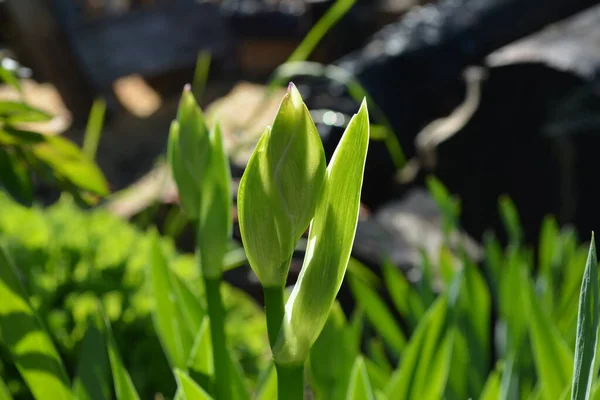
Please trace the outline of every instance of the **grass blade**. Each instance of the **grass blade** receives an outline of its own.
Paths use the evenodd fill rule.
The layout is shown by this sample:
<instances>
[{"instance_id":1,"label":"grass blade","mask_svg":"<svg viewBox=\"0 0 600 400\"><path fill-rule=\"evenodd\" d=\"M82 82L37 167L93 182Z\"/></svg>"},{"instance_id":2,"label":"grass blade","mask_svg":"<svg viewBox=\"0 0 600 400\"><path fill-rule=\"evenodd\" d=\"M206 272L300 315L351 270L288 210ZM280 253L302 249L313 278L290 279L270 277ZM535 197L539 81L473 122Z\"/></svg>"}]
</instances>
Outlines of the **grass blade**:
<instances>
[{"instance_id":1,"label":"grass blade","mask_svg":"<svg viewBox=\"0 0 600 400\"><path fill-rule=\"evenodd\" d=\"M498 204L500 215L501 217L510 242L514 246L518 247L521 243L523 236L519 215L512 199L505 195L501 195Z\"/></svg>"},{"instance_id":2,"label":"grass blade","mask_svg":"<svg viewBox=\"0 0 600 400\"><path fill-rule=\"evenodd\" d=\"M400 329L392 313L376 292L360 280L350 277L349 281L351 289L357 302L361 305L367 318L373 327L378 333L391 347L397 354L401 354L406 344L406 338L404 334Z\"/></svg>"},{"instance_id":3,"label":"grass blade","mask_svg":"<svg viewBox=\"0 0 600 400\"><path fill-rule=\"evenodd\" d=\"M481 400L497 400L501 398L500 395L501 386L500 385L500 373L498 369L495 369L489 376L484 386L480 397L478 398Z\"/></svg>"},{"instance_id":4,"label":"grass blade","mask_svg":"<svg viewBox=\"0 0 600 400\"><path fill-rule=\"evenodd\" d=\"M123 364L116 344L113 336L111 327L108 319L105 319L106 331L106 339L108 346L108 352L111 368L115 392L116 400L140 400L139 396L133 384L130 376Z\"/></svg>"},{"instance_id":5,"label":"grass blade","mask_svg":"<svg viewBox=\"0 0 600 400\"><path fill-rule=\"evenodd\" d=\"M94 160L97 150L103 127L106 108L106 104L104 100L100 99L96 99L92 106L85 131L82 149L83 153L91 160Z\"/></svg>"},{"instance_id":6,"label":"grass blade","mask_svg":"<svg viewBox=\"0 0 600 400\"><path fill-rule=\"evenodd\" d=\"M5 383L1 376L0 378L0 400L13 400L13 398L10 393L8 388Z\"/></svg>"},{"instance_id":7,"label":"grass blade","mask_svg":"<svg viewBox=\"0 0 600 400\"><path fill-rule=\"evenodd\" d=\"M352 363L358 355L358 344L353 340L351 328L347 323L341 305L336 301L322 332L310 351L309 364L310 380L318 398L333 400L340 400L345 399L352 369Z\"/></svg>"},{"instance_id":8,"label":"grass blade","mask_svg":"<svg viewBox=\"0 0 600 400\"><path fill-rule=\"evenodd\" d=\"M276 370L274 364L270 364L265 372L263 379L259 379L259 383L257 389L256 400L268 400L277 399L277 379Z\"/></svg>"},{"instance_id":9,"label":"grass blade","mask_svg":"<svg viewBox=\"0 0 600 400\"><path fill-rule=\"evenodd\" d=\"M178 296L175 288L173 275L168 266L155 234L155 240L151 249L150 270L150 280L154 294L155 306L153 314L153 318L157 333L170 363L173 368L185 369L188 358L194 343L194 336L198 330L199 325L194 333L189 329L182 314L188 312L183 305L177 303ZM184 290L183 286L177 285L179 289Z\"/></svg>"},{"instance_id":10,"label":"grass blade","mask_svg":"<svg viewBox=\"0 0 600 400\"><path fill-rule=\"evenodd\" d=\"M410 329L414 329L425 312L425 306L422 300L417 293L404 276L396 267L389 263L384 263L383 268L383 274L386 287L396 308L402 317L406 319L409 325Z\"/></svg>"},{"instance_id":11,"label":"grass blade","mask_svg":"<svg viewBox=\"0 0 600 400\"><path fill-rule=\"evenodd\" d=\"M74 383L74 392L78 400L109 400L111 396L110 369L106 344L101 332L93 319L90 319L86 333L84 337L79 357L79 363L77 371L77 377Z\"/></svg>"},{"instance_id":12,"label":"grass blade","mask_svg":"<svg viewBox=\"0 0 600 400\"><path fill-rule=\"evenodd\" d=\"M210 322L208 317L206 315L197 335L196 336L194 344L188 360L187 365L189 372L200 385L209 393L213 393L213 384L212 380L214 375L213 358L212 345L210 333Z\"/></svg>"},{"instance_id":13,"label":"grass blade","mask_svg":"<svg viewBox=\"0 0 600 400\"><path fill-rule=\"evenodd\" d=\"M570 383L573 370L573 356L568 346L547 314L542 308L538 300L535 295L533 284L529 278L520 281L526 285L525 290L529 298L527 302L529 307L528 317L530 334L535 365L543 391L544 398L549 399L555 398L557 394L562 392Z\"/></svg>"},{"instance_id":14,"label":"grass blade","mask_svg":"<svg viewBox=\"0 0 600 400\"><path fill-rule=\"evenodd\" d=\"M307 60L318 44L330 29L349 11L356 2L356 0L337 0L310 30L301 43L289 57L286 62L301 61ZM273 86L279 83L275 81L269 86Z\"/></svg>"},{"instance_id":15,"label":"grass blade","mask_svg":"<svg viewBox=\"0 0 600 400\"><path fill-rule=\"evenodd\" d=\"M598 265L593 232L591 241L581 289L577 326L577 335L572 386L572 391L571 400L589 399L591 395L591 388L594 376L594 368L596 349L598 338L599 314L598 283Z\"/></svg>"},{"instance_id":16,"label":"grass blade","mask_svg":"<svg viewBox=\"0 0 600 400\"><path fill-rule=\"evenodd\" d=\"M448 329L449 317L448 313L449 309L448 299L444 296L438 298L428 310L415 331L403 354L400 369L394 373L386 389L386 393L390 399L437 399L443 397L449 372L452 355L453 340L454 332Z\"/></svg>"},{"instance_id":17,"label":"grass blade","mask_svg":"<svg viewBox=\"0 0 600 400\"><path fill-rule=\"evenodd\" d=\"M197 102L201 101L202 94L203 94L207 83L210 70L211 58L211 53L205 50L200 52L197 58L194 74L192 86L192 91Z\"/></svg>"},{"instance_id":18,"label":"grass blade","mask_svg":"<svg viewBox=\"0 0 600 400\"><path fill-rule=\"evenodd\" d=\"M188 375L183 371L179 369L175 369L175 376L176 378L181 400L212 400L213 398L205 391Z\"/></svg>"},{"instance_id":19,"label":"grass blade","mask_svg":"<svg viewBox=\"0 0 600 400\"><path fill-rule=\"evenodd\" d=\"M69 381L60 357L41 321L29 302L28 297L19 279L17 270L4 246L0 244L0 340L9 350L15 364L36 399L46 399L50 398L60 400L73 398Z\"/></svg>"},{"instance_id":20,"label":"grass blade","mask_svg":"<svg viewBox=\"0 0 600 400\"><path fill-rule=\"evenodd\" d=\"M362 356L358 356L355 361L352 369L350 381L346 398L348 400L375 400L373 392L367 372L364 360Z\"/></svg>"}]
</instances>

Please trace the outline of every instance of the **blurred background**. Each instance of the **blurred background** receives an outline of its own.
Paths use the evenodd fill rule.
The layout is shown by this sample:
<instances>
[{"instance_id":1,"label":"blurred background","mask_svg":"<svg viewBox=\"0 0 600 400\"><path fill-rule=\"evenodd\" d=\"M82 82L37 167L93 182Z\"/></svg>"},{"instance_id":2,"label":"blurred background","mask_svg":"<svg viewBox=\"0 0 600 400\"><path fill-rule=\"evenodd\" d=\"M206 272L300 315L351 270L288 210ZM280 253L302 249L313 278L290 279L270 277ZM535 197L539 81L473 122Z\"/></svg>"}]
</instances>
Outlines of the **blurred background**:
<instances>
[{"instance_id":1,"label":"blurred background","mask_svg":"<svg viewBox=\"0 0 600 400\"><path fill-rule=\"evenodd\" d=\"M0 86L0 188L25 207L43 208L55 204L65 191L74 188L76 208L99 209L140 229L155 225L179 252L193 252L194 236L178 207L176 191L165 165L166 140L184 84L189 84L210 121L220 120L236 186L263 127L272 121L288 82L293 81L299 88L320 132L328 159L363 97L368 99L372 129L362 200L363 205L353 256L376 272L385 258L417 280L424 251L436 259L443 240L442 216L426 188L427 176L435 175L460 202L460 221L468 251L476 261L482 258L481 244L492 231L505 244L508 240L498 202L510 198L519 214L523 243L536 245L544 218L549 215L585 239L600 223L595 187L597 183L597 150L600 146L600 3L594 0L15 0L0 0L0 58L5 84ZM65 151L31 153L58 172L41 179L26 168L38 164L27 156L29 131L66 138L85 151L85 162ZM22 230L33 229L38 220L3 202L0 234L30 236ZM260 288L241 255L238 263L245 266L228 271L229 282L261 302ZM40 110L47 118L26 110L18 132L11 121L15 102ZM69 211L55 208L55 227L69 220ZM292 266L292 280L301 267L302 249ZM48 293L56 292L56 283L43 282ZM17 132L22 144L6 137ZM238 244L240 231L233 230Z\"/></svg>"}]
</instances>

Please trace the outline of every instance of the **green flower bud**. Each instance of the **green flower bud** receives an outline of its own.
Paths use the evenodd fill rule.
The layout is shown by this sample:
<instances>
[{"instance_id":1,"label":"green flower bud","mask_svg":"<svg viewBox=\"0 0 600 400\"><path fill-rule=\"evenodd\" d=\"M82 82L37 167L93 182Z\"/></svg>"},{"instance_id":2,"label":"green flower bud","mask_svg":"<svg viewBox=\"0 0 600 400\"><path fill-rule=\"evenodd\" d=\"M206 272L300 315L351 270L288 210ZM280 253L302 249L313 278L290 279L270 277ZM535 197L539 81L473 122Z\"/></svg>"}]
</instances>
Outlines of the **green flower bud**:
<instances>
[{"instance_id":1,"label":"green flower bud","mask_svg":"<svg viewBox=\"0 0 600 400\"><path fill-rule=\"evenodd\" d=\"M168 155L174 179L177 186L182 207L191 220L197 220L200 210L200 194L203 183L203 177L208 159L209 146L209 133L202 113L188 87L186 86L181 97L176 120L171 125L168 147Z\"/></svg>"},{"instance_id":2,"label":"green flower bud","mask_svg":"<svg viewBox=\"0 0 600 400\"><path fill-rule=\"evenodd\" d=\"M369 119L366 105L364 101L359 112L352 119L342 137L327 169L326 176L310 228L305 258L299 278L286 304L285 315L280 333L273 352L275 362L280 365L301 364L306 360L310 349L322 331L339 290L347 268L354 240L358 219L364 169L368 147L369 135Z\"/></svg>"},{"instance_id":3,"label":"green flower bud","mask_svg":"<svg viewBox=\"0 0 600 400\"><path fill-rule=\"evenodd\" d=\"M266 129L253 152L240 183L238 194L238 213L243 244L250 264L263 286L280 286L285 284L292 254L298 241L310 223L324 178L325 170L325 157L321 140L310 114L295 86L291 83L281 103L272 127Z\"/></svg>"},{"instance_id":4,"label":"green flower bud","mask_svg":"<svg viewBox=\"0 0 600 400\"><path fill-rule=\"evenodd\" d=\"M182 95L176 121L172 122L168 145L168 157L183 209L192 221L196 224L198 253L200 257L203 275L214 278L221 274L223 261L231 235L232 218L231 213L232 206L231 177L228 160L223 145L220 127L216 125L212 131L208 131L203 114L187 86Z\"/></svg>"}]
</instances>

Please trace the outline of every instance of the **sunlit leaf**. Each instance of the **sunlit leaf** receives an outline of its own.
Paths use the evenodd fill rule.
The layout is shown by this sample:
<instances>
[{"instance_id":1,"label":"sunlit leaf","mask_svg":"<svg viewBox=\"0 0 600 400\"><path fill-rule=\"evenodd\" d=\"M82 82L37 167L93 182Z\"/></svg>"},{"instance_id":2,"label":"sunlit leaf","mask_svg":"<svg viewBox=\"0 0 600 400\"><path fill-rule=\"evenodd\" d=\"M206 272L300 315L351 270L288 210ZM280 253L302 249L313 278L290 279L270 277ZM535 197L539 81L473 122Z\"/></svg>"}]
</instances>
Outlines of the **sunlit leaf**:
<instances>
[{"instance_id":1,"label":"sunlit leaf","mask_svg":"<svg viewBox=\"0 0 600 400\"><path fill-rule=\"evenodd\" d=\"M593 233L582 284L579 306L577 329L577 336L574 363L574 368L571 399L581 400L590 398L594 379L594 368L596 349L598 338L599 316L598 279L598 265Z\"/></svg>"},{"instance_id":2,"label":"sunlit leaf","mask_svg":"<svg viewBox=\"0 0 600 400\"><path fill-rule=\"evenodd\" d=\"M111 327L108 319L105 319L106 329L106 341L108 345L108 352L111 368L116 399L117 400L140 400L139 396L133 384L130 376L123 363L113 336Z\"/></svg>"},{"instance_id":3,"label":"sunlit leaf","mask_svg":"<svg viewBox=\"0 0 600 400\"><path fill-rule=\"evenodd\" d=\"M5 121L11 124L23 122L46 122L52 119L52 116L43 111L28 105L26 103L13 101L5 101L0 101L0 119L5 119Z\"/></svg>"},{"instance_id":4,"label":"sunlit leaf","mask_svg":"<svg viewBox=\"0 0 600 400\"><path fill-rule=\"evenodd\" d=\"M60 136L48 136L46 140L37 144L30 149L35 157L49 166L55 171L66 178L71 183L81 189L89 191L99 195L104 195L108 194L108 185L106 179L97 165L86 157L80 149L72 142Z\"/></svg>"},{"instance_id":5,"label":"sunlit leaf","mask_svg":"<svg viewBox=\"0 0 600 400\"><path fill-rule=\"evenodd\" d=\"M36 399L43 400L49 398L60 400L73 398L71 391L70 384L61 359L58 353L39 318L29 302L29 298L21 283L17 269L10 258L4 245L0 242L0 339L9 351L17 368Z\"/></svg>"},{"instance_id":6,"label":"sunlit leaf","mask_svg":"<svg viewBox=\"0 0 600 400\"><path fill-rule=\"evenodd\" d=\"M350 400L375 400L368 374L362 356L358 356L355 361L352 370L346 399Z\"/></svg>"},{"instance_id":7,"label":"sunlit leaf","mask_svg":"<svg viewBox=\"0 0 600 400\"><path fill-rule=\"evenodd\" d=\"M557 393L562 393L565 387L570 384L573 370L573 355L547 314L541 307L538 300L535 295L534 289L529 278L520 281L527 298L525 304L529 306L527 317L528 317L533 354L536 368L542 387L545 399L554 399Z\"/></svg>"},{"instance_id":8,"label":"sunlit leaf","mask_svg":"<svg viewBox=\"0 0 600 400\"><path fill-rule=\"evenodd\" d=\"M443 296L438 298L428 310L421 320L403 353L402 359L398 371L393 374L386 388L386 393L389 398L401 400L428 398L435 399L442 398L451 366L452 350L454 331L448 328L448 299Z\"/></svg>"},{"instance_id":9,"label":"sunlit leaf","mask_svg":"<svg viewBox=\"0 0 600 400\"><path fill-rule=\"evenodd\" d=\"M504 195L500 197L498 202L500 214L507 234L511 243L516 246L520 245L522 240L523 235L519 215L515 205L511 199L508 196Z\"/></svg>"},{"instance_id":10,"label":"sunlit leaf","mask_svg":"<svg viewBox=\"0 0 600 400\"><path fill-rule=\"evenodd\" d=\"M406 319L411 329L413 329L417 326L418 322L425 312L425 306L419 296L411 285L401 272L395 267L388 263L384 263L383 269L384 281L387 289L395 306L402 317Z\"/></svg>"},{"instance_id":11,"label":"sunlit leaf","mask_svg":"<svg viewBox=\"0 0 600 400\"><path fill-rule=\"evenodd\" d=\"M397 323L395 318L387 306L376 292L360 281L356 279L349 279L352 291L357 302L361 304L365 312L367 318L377 333L399 354L402 352L406 344L406 338L404 334Z\"/></svg>"},{"instance_id":12,"label":"sunlit leaf","mask_svg":"<svg viewBox=\"0 0 600 400\"><path fill-rule=\"evenodd\" d=\"M94 101L92 106L86 127L82 151L90 160L94 160L95 158L103 127L106 108L106 104L104 100L98 99Z\"/></svg>"},{"instance_id":13,"label":"sunlit leaf","mask_svg":"<svg viewBox=\"0 0 600 400\"><path fill-rule=\"evenodd\" d=\"M489 374L486 382L483 388L481 395L479 399L482 400L500 400L500 372L497 368Z\"/></svg>"},{"instance_id":14,"label":"sunlit leaf","mask_svg":"<svg viewBox=\"0 0 600 400\"><path fill-rule=\"evenodd\" d=\"M22 92L22 88L19 80L12 71L11 71L7 69L2 66L0 66L0 80L17 90L17 91Z\"/></svg>"},{"instance_id":15,"label":"sunlit leaf","mask_svg":"<svg viewBox=\"0 0 600 400\"><path fill-rule=\"evenodd\" d=\"M277 376L275 368L273 364L271 363L265 372L263 379L259 379L259 382L256 393L256 400L268 400L277 399Z\"/></svg>"},{"instance_id":16,"label":"sunlit leaf","mask_svg":"<svg viewBox=\"0 0 600 400\"><path fill-rule=\"evenodd\" d=\"M182 400L210 400L213 398L188 375L183 371L179 369L175 369L175 375L177 382L178 386L180 390Z\"/></svg>"}]
</instances>

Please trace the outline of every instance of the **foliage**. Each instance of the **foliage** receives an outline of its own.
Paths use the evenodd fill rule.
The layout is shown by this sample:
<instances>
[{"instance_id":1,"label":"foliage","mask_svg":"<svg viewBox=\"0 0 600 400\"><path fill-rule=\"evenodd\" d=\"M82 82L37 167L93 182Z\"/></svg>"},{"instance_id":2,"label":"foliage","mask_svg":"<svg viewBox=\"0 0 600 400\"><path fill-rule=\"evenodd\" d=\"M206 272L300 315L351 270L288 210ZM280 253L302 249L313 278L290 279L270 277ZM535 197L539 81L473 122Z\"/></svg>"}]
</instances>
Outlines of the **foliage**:
<instances>
[{"instance_id":1,"label":"foliage","mask_svg":"<svg viewBox=\"0 0 600 400\"><path fill-rule=\"evenodd\" d=\"M46 326L52 339L64 361L67 372L72 377L79 367L78 361L88 330L88 317L96 314L101 306L111 322L116 342L123 353L123 360L142 398L150 398L157 392L169 393L175 386L175 380L171 375L163 352L154 330L151 314L153 307L152 291L145 282L150 251L154 243L152 237L139 231L129 224L101 209L82 212L68 196L46 209L35 205L30 208L19 205L6 195L0 193L0 237L20 271L26 291L32 295L30 300ZM240 360L251 382L264 362L265 331L260 310L245 294L229 286L225 286L228 315L227 331L235 357ZM160 246L174 271L200 294L202 287L193 256L177 254L171 241L160 239ZM0 374L18 398L25 398L26 389L19 378L6 348L0 345L1 357Z\"/></svg>"},{"instance_id":2,"label":"foliage","mask_svg":"<svg viewBox=\"0 0 600 400\"><path fill-rule=\"evenodd\" d=\"M108 194L108 185L101 171L93 161L94 145L89 143L87 155L71 141L59 135L34 131L30 128L30 124L50 121L53 117L45 112L29 105L24 100L14 101L2 100L0 104L0 190L8 193L15 199L26 205L31 205L33 201L34 185L38 180L43 180L71 193L79 199L88 203L96 202L97 197ZM0 66L0 80L21 91L19 80L9 71ZM95 136L99 138L99 130Z\"/></svg>"}]
</instances>

